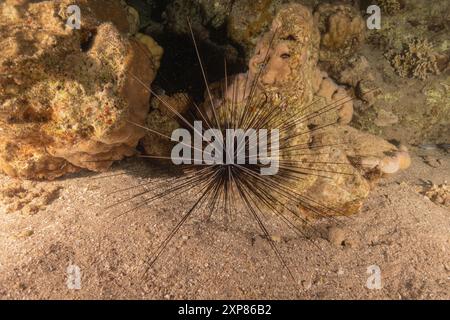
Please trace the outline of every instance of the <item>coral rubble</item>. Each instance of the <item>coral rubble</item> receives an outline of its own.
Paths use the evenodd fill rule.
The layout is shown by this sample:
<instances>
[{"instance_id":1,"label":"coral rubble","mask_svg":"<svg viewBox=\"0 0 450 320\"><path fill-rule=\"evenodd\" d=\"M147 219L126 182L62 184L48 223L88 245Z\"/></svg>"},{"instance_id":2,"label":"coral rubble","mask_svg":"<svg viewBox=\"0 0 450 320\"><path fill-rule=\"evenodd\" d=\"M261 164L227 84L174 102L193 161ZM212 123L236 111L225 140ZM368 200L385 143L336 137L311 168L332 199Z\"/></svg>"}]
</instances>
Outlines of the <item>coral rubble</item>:
<instances>
[{"instance_id":1,"label":"coral rubble","mask_svg":"<svg viewBox=\"0 0 450 320\"><path fill-rule=\"evenodd\" d=\"M382 10L382 12L387 14L392 15L397 13L402 9L402 5L401 1L397 0L379 0L375 3L378 5L379 5Z\"/></svg>"},{"instance_id":2,"label":"coral rubble","mask_svg":"<svg viewBox=\"0 0 450 320\"><path fill-rule=\"evenodd\" d=\"M447 207L450 207L450 187L445 183L444 183L440 185L430 184L424 187L421 193L426 197L437 204L440 204Z\"/></svg>"},{"instance_id":3,"label":"coral rubble","mask_svg":"<svg viewBox=\"0 0 450 320\"><path fill-rule=\"evenodd\" d=\"M17 182L12 182L5 185L0 188L0 201L6 205L6 213L18 212L25 214L35 214L44 209L56 199L58 198L61 188L62 187L49 185L39 186L34 182Z\"/></svg>"}]
</instances>

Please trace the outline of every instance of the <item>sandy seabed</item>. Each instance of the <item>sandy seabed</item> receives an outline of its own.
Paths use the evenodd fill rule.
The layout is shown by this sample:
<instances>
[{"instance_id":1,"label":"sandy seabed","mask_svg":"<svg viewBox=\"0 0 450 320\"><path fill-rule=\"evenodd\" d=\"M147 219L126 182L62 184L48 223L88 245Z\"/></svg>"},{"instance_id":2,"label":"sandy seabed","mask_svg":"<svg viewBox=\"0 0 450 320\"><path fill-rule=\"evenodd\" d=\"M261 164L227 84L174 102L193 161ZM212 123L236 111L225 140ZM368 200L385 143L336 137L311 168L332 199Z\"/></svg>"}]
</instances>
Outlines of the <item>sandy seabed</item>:
<instances>
[{"instance_id":1,"label":"sandy seabed","mask_svg":"<svg viewBox=\"0 0 450 320\"><path fill-rule=\"evenodd\" d=\"M263 299L450 299L450 208L435 203L420 193L421 187L428 181L439 184L450 180L450 157L448 153L437 151L422 151L417 148L414 152L412 167L405 172L384 179L373 192L360 213L349 218L315 222L313 226L319 231L309 240L295 235L270 214L265 217L279 249L298 283L294 283L279 263L269 245L253 221L244 214L237 213L228 220L222 212L215 212L209 219L209 212L198 214L187 222L152 269L145 273L145 263L157 246L169 233L195 198L193 194L187 193L132 213L122 214L143 199L137 198L125 205L106 210L108 206L133 195L138 189L114 193L123 188L148 182L152 185L169 177L144 161L131 159L115 165L111 172L99 174L85 172L55 181L38 183L33 188L61 186L59 193L45 209L31 215L20 211L7 213L4 204L0 212L0 297L4 299L92 299ZM69 265L79 266L81 273L80 290L69 289L67 282L71 275L67 273ZM367 282L371 274L367 273L372 266L379 266L381 273L381 289L367 289ZM439 160L439 166L435 168L424 162L422 156L425 154ZM10 178L1 175L0 182L3 186L11 182Z\"/></svg>"}]
</instances>

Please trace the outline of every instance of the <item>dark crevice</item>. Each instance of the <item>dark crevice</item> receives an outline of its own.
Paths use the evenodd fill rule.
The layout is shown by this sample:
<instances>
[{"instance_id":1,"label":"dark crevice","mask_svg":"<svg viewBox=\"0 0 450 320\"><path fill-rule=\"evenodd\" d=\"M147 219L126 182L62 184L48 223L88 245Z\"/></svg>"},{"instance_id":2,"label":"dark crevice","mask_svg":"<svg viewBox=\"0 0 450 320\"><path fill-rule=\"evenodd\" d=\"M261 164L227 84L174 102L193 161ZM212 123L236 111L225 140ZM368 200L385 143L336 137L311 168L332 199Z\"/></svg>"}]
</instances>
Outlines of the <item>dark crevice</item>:
<instances>
[{"instance_id":1,"label":"dark crevice","mask_svg":"<svg viewBox=\"0 0 450 320\"><path fill-rule=\"evenodd\" d=\"M95 38L97 34L96 30L90 30L86 35L85 39L80 43L80 47L82 51L83 52L87 52L92 48Z\"/></svg>"}]
</instances>

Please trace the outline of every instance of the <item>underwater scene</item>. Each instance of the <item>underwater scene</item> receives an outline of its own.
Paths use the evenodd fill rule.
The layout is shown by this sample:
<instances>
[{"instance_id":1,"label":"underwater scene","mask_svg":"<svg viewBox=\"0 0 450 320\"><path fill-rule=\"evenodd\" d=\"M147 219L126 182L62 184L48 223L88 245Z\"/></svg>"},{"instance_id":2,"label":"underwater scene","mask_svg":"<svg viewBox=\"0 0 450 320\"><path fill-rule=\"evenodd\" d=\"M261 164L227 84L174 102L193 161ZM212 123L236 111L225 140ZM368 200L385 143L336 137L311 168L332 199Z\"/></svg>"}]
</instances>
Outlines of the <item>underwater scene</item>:
<instances>
[{"instance_id":1,"label":"underwater scene","mask_svg":"<svg viewBox=\"0 0 450 320\"><path fill-rule=\"evenodd\" d=\"M270 300L397 300L450 300L450 0L58 0L52 1L0 0L0 299L21 299ZM268 309L244 307L234 310L242 315L270 314ZM201 315L206 310L186 307L177 314Z\"/></svg>"}]
</instances>

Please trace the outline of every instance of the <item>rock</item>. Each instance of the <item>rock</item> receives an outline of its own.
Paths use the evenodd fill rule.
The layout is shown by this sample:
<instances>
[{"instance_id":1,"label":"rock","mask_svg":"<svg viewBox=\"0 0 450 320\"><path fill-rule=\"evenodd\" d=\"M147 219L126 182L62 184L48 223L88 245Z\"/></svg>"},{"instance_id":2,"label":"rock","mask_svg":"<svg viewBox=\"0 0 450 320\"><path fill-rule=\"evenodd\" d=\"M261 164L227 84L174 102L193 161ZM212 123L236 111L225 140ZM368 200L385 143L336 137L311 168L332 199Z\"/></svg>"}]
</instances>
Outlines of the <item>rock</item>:
<instances>
[{"instance_id":1,"label":"rock","mask_svg":"<svg viewBox=\"0 0 450 320\"><path fill-rule=\"evenodd\" d=\"M286 1L272 0L258 0L254 1L242 0L234 0L233 4L227 20L227 28L228 36L233 42L238 44L244 49L246 58L249 59L253 53L255 47L260 37L269 27L275 14ZM316 1L312 0L296 0L295 2L306 6L311 9L315 5Z\"/></svg>"},{"instance_id":2,"label":"rock","mask_svg":"<svg viewBox=\"0 0 450 320\"><path fill-rule=\"evenodd\" d=\"M425 163L426 163L430 166L434 168L437 168L441 166L442 165L441 160L441 159L427 155L422 157Z\"/></svg>"},{"instance_id":3,"label":"rock","mask_svg":"<svg viewBox=\"0 0 450 320\"><path fill-rule=\"evenodd\" d=\"M381 90L377 87L376 83L370 80L362 80L357 83L355 90L355 93L357 97L365 102L369 107L371 106L376 102Z\"/></svg>"},{"instance_id":4,"label":"rock","mask_svg":"<svg viewBox=\"0 0 450 320\"><path fill-rule=\"evenodd\" d=\"M444 184L438 185L432 184L425 186L421 192L424 195L429 199L435 203L446 207L450 207L450 188L446 182L442 183Z\"/></svg>"},{"instance_id":5,"label":"rock","mask_svg":"<svg viewBox=\"0 0 450 320\"><path fill-rule=\"evenodd\" d=\"M195 32L203 39L206 39L209 35L209 29L218 29L222 27L229 17L232 6L235 1L231 0L200 1L194 0L173 0L167 5L163 13L164 24L167 30L169 30L178 34L185 34L190 35L190 31L188 26L187 19L189 19Z\"/></svg>"},{"instance_id":6,"label":"rock","mask_svg":"<svg viewBox=\"0 0 450 320\"><path fill-rule=\"evenodd\" d=\"M233 5L228 22L228 37L243 47L248 55L252 52L261 33L270 25L272 18L276 11L276 6L274 1L270 0L259 0L253 1L241 0L237 0Z\"/></svg>"},{"instance_id":7,"label":"rock","mask_svg":"<svg viewBox=\"0 0 450 320\"><path fill-rule=\"evenodd\" d=\"M190 34L188 23L188 18L191 23L192 27L197 34L201 36L202 39L207 38L209 35L204 22L201 7L199 3L195 1L185 0L175 0L168 4L164 11L162 15L166 29L178 34Z\"/></svg>"},{"instance_id":8,"label":"rock","mask_svg":"<svg viewBox=\"0 0 450 320\"><path fill-rule=\"evenodd\" d=\"M412 162L408 149L405 146L401 145L399 147L399 151L397 154L397 156L399 160L399 168L402 170L409 168Z\"/></svg>"},{"instance_id":9,"label":"rock","mask_svg":"<svg viewBox=\"0 0 450 320\"><path fill-rule=\"evenodd\" d=\"M341 228L337 227L331 227L328 229L328 233L327 238L330 243L337 247L341 247L345 245L346 235L345 231Z\"/></svg>"},{"instance_id":10,"label":"rock","mask_svg":"<svg viewBox=\"0 0 450 320\"><path fill-rule=\"evenodd\" d=\"M365 39L365 35L366 25L364 20L358 10L351 5L338 3L328 4L330 3L319 4L314 14L318 22L319 29L321 34L320 60L329 64L329 71L339 69L345 64L349 57L353 56Z\"/></svg>"},{"instance_id":11,"label":"rock","mask_svg":"<svg viewBox=\"0 0 450 320\"><path fill-rule=\"evenodd\" d=\"M0 129L2 133L0 140L0 169L9 175L30 179L51 179L82 168L98 171L106 170L115 161L134 154L134 148L146 132L129 122L133 122L143 125L147 117L150 93L140 83L149 85L154 79L159 61L141 43L127 35L132 31L127 19L127 9L115 1L70 1L28 3L26 10L4 3L0 5L0 42L4 49L0 54L0 74L7 75L0 77ZM72 29L64 25L69 16L65 9L72 4L79 5L82 15L81 30Z\"/></svg>"},{"instance_id":12,"label":"rock","mask_svg":"<svg viewBox=\"0 0 450 320\"><path fill-rule=\"evenodd\" d=\"M399 122L398 116L397 116L391 112L383 109L380 109L377 113L377 117L374 122L377 126L382 127L390 126Z\"/></svg>"},{"instance_id":13,"label":"rock","mask_svg":"<svg viewBox=\"0 0 450 320\"><path fill-rule=\"evenodd\" d=\"M213 1L200 1L200 5L202 6L202 11L205 19L211 27L217 29L223 26L226 22L230 14L232 6L235 0L215 0Z\"/></svg>"},{"instance_id":14,"label":"rock","mask_svg":"<svg viewBox=\"0 0 450 320\"><path fill-rule=\"evenodd\" d=\"M363 56L359 55L351 58L348 60L348 64L345 69L340 72L340 73L335 75L339 83L355 87L359 84L358 83L364 80L370 81L374 81L374 76L372 73L371 67L367 59Z\"/></svg>"},{"instance_id":15,"label":"rock","mask_svg":"<svg viewBox=\"0 0 450 320\"><path fill-rule=\"evenodd\" d=\"M185 94L179 93L172 96L161 95L158 99L153 99L151 103L151 110L147 119L146 126L150 129L166 136L166 138L153 132L148 131L142 140L142 144L146 155L150 156L167 158L166 161L170 157L173 144L167 137L171 137L173 130L180 128L183 124L177 115L169 109L172 108L180 114L184 114L192 105L191 101Z\"/></svg>"}]
</instances>

